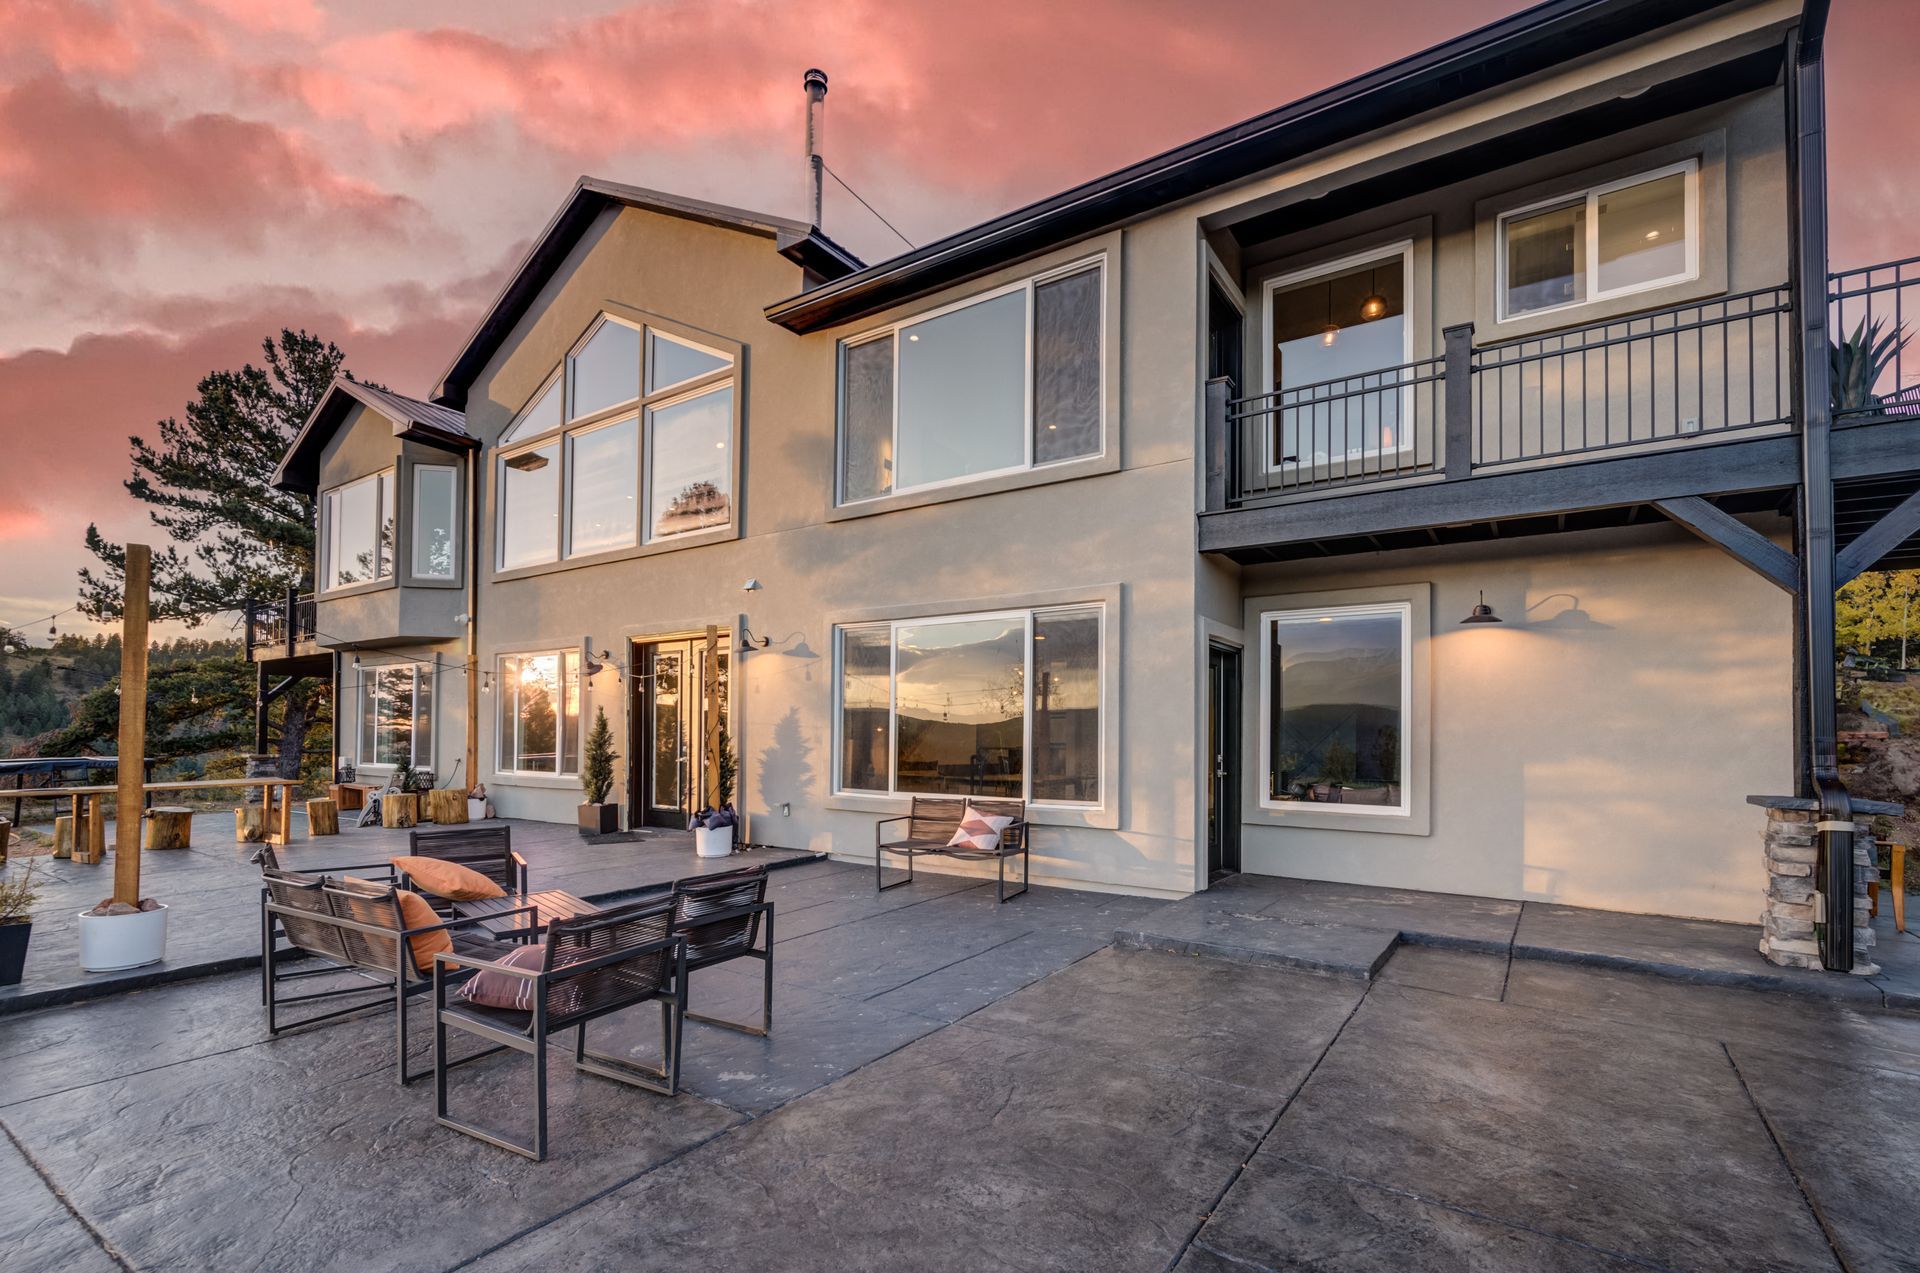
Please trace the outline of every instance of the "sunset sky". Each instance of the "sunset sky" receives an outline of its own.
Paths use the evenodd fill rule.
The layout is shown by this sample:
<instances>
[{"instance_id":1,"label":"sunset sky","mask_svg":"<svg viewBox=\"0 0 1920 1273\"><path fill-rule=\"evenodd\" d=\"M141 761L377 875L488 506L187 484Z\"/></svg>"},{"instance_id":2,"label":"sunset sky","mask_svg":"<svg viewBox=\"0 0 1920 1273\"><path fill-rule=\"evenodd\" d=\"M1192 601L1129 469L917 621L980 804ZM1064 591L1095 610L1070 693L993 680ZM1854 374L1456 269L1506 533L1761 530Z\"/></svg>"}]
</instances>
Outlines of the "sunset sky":
<instances>
[{"instance_id":1,"label":"sunset sky","mask_svg":"<svg viewBox=\"0 0 1920 1273\"><path fill-rule=\"evenodd\" d=\"M0 0L0 600L0 622L27 621L72 604L87 522L120 539L146 526L145 510L124 494L128 436L181 409L202 373L258 358L260 337L290 325L339 342L354 372L414 395L426 393L514 261L581 172L796 217L802 215L800 72L816 64L831 74L824 150L829 162L917 244L1524 8L1511 0L1245 0L1034 3L1030 0L649 0ZM1911 201L1919 190L1920 116L1912 83L1920 42L1912 0L1835 0L1829 59L1836 265L1920 253ZM902 246L868 212L830 186L824 228L872 261Z\"/></svg>"}]
</instances>

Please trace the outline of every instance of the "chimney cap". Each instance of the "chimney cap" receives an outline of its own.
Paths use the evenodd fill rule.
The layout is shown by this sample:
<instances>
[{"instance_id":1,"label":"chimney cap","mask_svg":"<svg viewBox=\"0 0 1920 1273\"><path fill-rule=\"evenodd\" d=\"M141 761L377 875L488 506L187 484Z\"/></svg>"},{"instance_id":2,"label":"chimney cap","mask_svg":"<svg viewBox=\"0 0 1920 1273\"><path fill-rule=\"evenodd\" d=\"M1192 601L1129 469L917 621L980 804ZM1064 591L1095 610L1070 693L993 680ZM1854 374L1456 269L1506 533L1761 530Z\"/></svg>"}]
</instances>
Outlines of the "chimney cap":
<instances>
[{"instance_id":1,"label":"chimney cap","mask_svg":"<svg viewBox=\"0 0 1920 1273\"><path fill-rule=\"evenodd\" d=\"M823 94L828 86L828 79L826 73L818 68L809 68L804 72L803 81L804 87L810 90L817 86Z\"/></svg>"}]
</instances>

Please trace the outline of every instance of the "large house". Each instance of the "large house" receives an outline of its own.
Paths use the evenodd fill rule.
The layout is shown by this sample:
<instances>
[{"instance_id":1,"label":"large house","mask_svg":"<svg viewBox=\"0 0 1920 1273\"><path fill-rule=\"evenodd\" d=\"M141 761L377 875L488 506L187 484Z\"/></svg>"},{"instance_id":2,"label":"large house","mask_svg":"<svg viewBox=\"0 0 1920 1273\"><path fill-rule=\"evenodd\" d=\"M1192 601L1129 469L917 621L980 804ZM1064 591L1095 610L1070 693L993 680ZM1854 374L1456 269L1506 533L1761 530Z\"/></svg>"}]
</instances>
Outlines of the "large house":
<instances>
[{"instance_id":1,"label":"large house","mask_svg":"<svg viewBox=\"0 0 1920 1273\"><path fill-rule=\"evenodd\" d=\"M1920 523L1920 413L1901 409L1900 360L1861 368L1836 326L1896 311L1912 267L1828 275L1818 0L1551 0L1516 16L896 258L863 265L810 224L590 178L579 182L424 402L337 382L286 455L275 484L315 498L319 549L313 595L262 606L253 643L265 697L289 677L328 676L337 690L339 757L368 775L405 761L461 788L483 782L501 815L572 822L584 732L603 710L622 744L617 796L631 825L676 825L717 796L727 754L752 840L871 860L874 823L925 792L1028 800L1036 882L1178 897L1234 870L1751 922L1766 888L1751 794L1844 796L1833 783L1832 588L1899 547Z\"/></svg>"}]
</instances>

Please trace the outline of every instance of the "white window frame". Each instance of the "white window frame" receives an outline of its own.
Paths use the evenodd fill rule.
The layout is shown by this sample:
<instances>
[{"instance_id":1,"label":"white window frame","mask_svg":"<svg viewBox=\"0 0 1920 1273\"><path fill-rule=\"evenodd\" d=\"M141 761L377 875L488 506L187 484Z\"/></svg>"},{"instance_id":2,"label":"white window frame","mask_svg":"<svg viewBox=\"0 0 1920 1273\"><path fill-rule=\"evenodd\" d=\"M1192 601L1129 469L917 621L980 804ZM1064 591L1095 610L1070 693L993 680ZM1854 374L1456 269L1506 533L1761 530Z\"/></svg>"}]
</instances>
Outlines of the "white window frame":
<instances>
[{"instance_id":1,"label":"white window frame","mask_svg":"<svg viewBox=\"0 0 1920 1273\"><path fill-rule=\"evenodd\" d=\"M414 464L411 473L409 497L412 506L409 517L410 532L408 550L410 576L415 579L449 583L458 579L460 570L462 528L460 478L458 466L437 464ZM419 494L422 473L446 473L452 484L452 499L450 507L449 565L447 573L426 573L419 570L419 549L422 542L420 515L422 504Z\"/></svg>"},{"instance_id":2,"label":"white window frame","mask_svg":"<svg viewBox=\"0 0 1920 1273\"><path fill-rule=\"evenodd\" d=\"M637 548L721 529L714 527L656 538L651 534L650 487L652 459L650 412L729 386L735 391L728 441L729 451L739 447L739 354L715 349L661 327L602 312L570 349L557 370L544 379L500 436L514 441L494 449L494 568L496 572L540 571L575 562L633 552ZM634 539L628 543L575 554L571 544L573 488L572 438L628 421L634 419L637 434L635 482L636 525ZM504 563L506 512L504 468L510 459L557 442L558 490L555 534L548 558L509 566ZM607 322L616 322L640 332L639 396L576 419L569 416L573 405L573 360ZM648 391L646 351L650 335L724 359L726 365L659 390ZM518 423L541 402L557 381L561 384L560 423L536 434L513 439ZM739 493L731 489L738 479L736 456L728 455L729 525L736 524Z\"/></svg>"},{"instance_id":3,"label":"white window frame","mask_svg":"<svg viewBox=\"0 0 1920 1273\"><path fill-rule=\"evenodd\" d=\"M323 593L368 587L389 582L395 578L399 569L398 508L399 489L395 483L396 471L392 467L333 486L323 493L321 503L322 516L321 541L323 564L319 592ZM395 541L392 545L393 561L385 574L380 573L379 545L380 515L385 503L383 488L376 484L374 503L374 577L347 583L334 582L339 500L345 491L370 482L383 483L394 490L396 510Z\"/></svg>"},{"instance_id":4,"label":"white window frame","mask_svg":"<svg viewBox=\"0 0 1920 1273\"><path fill-rule=\"evenodd\" d=\"M1106 766L1109 659L1109 611L1103 600L1067 602L1011 609L921 616L840 624L833 628L832 739L832 793L834 797L909 797L922 794L897 790L897 722L898 632L899 628L989 620L1022 619L1024 626L1023 662L1022 799L1029 807L1083 811L1104 810L1108 793ZM1033 800L1033 775L1033 657L1035 614L1091 610L1099 615L1098 668L1098 702L1101 715L1096 747L1095 770L1100 795L1096 801ZM844 787L840 770L845 739L844 678L845 634L850 631L885 627L888 633L888 689L887 788L883 790Z\"/></svg>"},{"instance_id":5,"label":"white window frame","mask_svg":"<svg viewBox=\"0 0 1920 1273\"><path fill-rule=\"evenodd\" d=\"M836 362L836 419L834 486L836 507L854 507L897 496L938 490L1056 466L1098 459L1107 454L1109 418L1106 387L1111 352L1107 311L1109 282L1105 253L1099 253L868 331L840 342ZM849 499L844 490L846 430L845 366L847 350L891 337L893 341L891 418L893 454L897 471L900 448L900 371L901 343L910 329L952 313L1016 293L1025 293L1024 361L1023 460L1018 464L906 487L891 483L887 492ZM1091 269L1099 274L1100 360L1099 448L1090 453L1035 463L1034 434L1036 288Z\"/></svg>"},{"instance_id":6,"label":"white window frame","mask_svg":"<svg viewBox=\"0 0 1920 1273\"><path fill-rule=\"evenodd\" d=\"M500 653L495 656L493 679L501 698L494 708L495 731L494 770L496 775L503 778L555 779L578 778L583 762L590 686L579 648L551 648ZM559 752L563 750L564 702L559 706L556 716L556 768L552 770L534 770L504 767L500 762L504 753L501 735L505 724L500 707L509 689L504 665L510 661L528 660L556 655L560 660L560 686L564 695L567 659L575 659L576 679L579 689L579 737L572 769L559 768ZM519 722L518 702L519 678L517 674L512 681L512 692L515 697L514 722ZM516 744L515 753L516 765L521 753Z\"/></svg>"},{"instance_id":7,"label":"white window frame","mask_svg":"<svg viewBox=\"0 0 1920 1273\"><path fill-rule=\"evenodd\" d=\"M1414 784L1425 777L1415 772L1412 742L1414 733L1413 630L1414 613L1412 601L1382 602L1266 610L1259 615L1258 768L1255 773L1259 806L1262 810L1308 812L1318 815L1407 818L1414 809ZM1272 756L1273 652L1274 628L1278 622L1374 616L1393 615L1400 620L1401 769L1399 800L1395 805L1356 805L1279 800L1271 795Z\"/></svg>"},{"instance_id":8,"label":"white window frame","mask_svg":"<svg viewBox=\"0 0 1920 1273\"><path fill-rule=\"evenodd\" d=\"M1415 362L1414 286L1414 240L1407 238L1268 278L1262 285L1260 304L1261 358L1261 393L1279 393L1274 387L1274 362L1273 301L1276 293L1325 277L1396 259L1402 267L1403 316L1402 367ZM1294 464L1297 471L1332 467L1340 461L1382 459L1412 452L1419 423L1415 419L1417 403L1413 384L1402 388L1401 422L1413 422L1414 428L1400 428L1401 444L1393 448L1365 447L1338 457L1330 455L1324 465ZM1282 457L1274 453L1274 428L1262 429L1263 466L1269 474L1286 468ZM1275 415L1284 414L1275 398ZM1383 372L1393 368L1374 369Z\"/></svg>"},{"instance_id":9,"label":"white window frame","mask_svg":"<svg viewBox=\"0 0 1920 1273\"><path fill-rule=\"evenodd\" d=\"M1496 219L1494 245L1496 284L1495 304L1497 319L1502 323L1532 320L1540 316L1572 310L1602 302L1698 280L1701 275L1701 249L1702 239L1700 159L1694 157L1640 172L1624 178L1566 192L1504 211ZM1686 268L1681 272L1626 287L1603 289L1599 286L1599 219L1597 203L1606 194L1683 173ZM1585 205L1586 296L1557 305L1510 313L1507 279L1508 259L1507 229L1510 221L1555 208Z\"/></svg>"},{"instance_id":10,"label":"white window frame","mask_svg":"<svg viewBox=\"0 0 1920 1273\"><path fill-rule=\"evenodd\" d=\"M359 711L355 721L355 751L360 768L392 769L397 767L394 762L369 759L366 755L366 725L369 709L379 695L376 690L382 674L404 667L411 670L413 681L413 711L410 721L409 744L409 764L416 769L433 769L432 738L428 739L427 754L423 761L419 753L419 693L424 671L429 693L437 700L437 685L433 681L435 670L433 665L413 662L406 664L366 664L359 669ZM429 714L430 725L438 715L437 703Z\"/></svg>"}]
</instances>

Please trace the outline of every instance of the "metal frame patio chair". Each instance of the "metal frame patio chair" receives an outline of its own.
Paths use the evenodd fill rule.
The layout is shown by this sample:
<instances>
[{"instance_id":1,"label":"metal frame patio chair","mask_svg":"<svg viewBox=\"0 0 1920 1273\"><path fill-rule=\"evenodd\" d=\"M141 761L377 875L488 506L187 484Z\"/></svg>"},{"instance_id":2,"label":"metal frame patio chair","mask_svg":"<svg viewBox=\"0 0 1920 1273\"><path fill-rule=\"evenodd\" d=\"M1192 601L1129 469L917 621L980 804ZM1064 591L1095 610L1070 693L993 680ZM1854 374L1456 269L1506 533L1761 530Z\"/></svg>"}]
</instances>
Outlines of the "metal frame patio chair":
<instances>
[{"instance_id":1,"label":"metal frame patio chair","mask_svg":"<svg viewBox=\"0 0 1920 1273\"><path fill-rule=\"evenodd\" d=\"M529 891L529 869L527 859L512 848L510 825L459 825L433 830L414 829L409 836L409 854L456 863L488 877L510 894L524 897ZM400 877L403 887L408 886L404 872Z\"/></svg>"},{"instance_id":2,"label":"metal frame patio chair","mask_svg":"<svg viewBox=\"0 0 1920 1273\"><path fill-rule=\"evenodd\" d=\"M408 1071L408 1000L433 986L433 973L418 968L410 938L437 931L448 932L458 952L476 959L500 951L499 942L459 930L478 926L479 920L457 919L422 926L406 927L394 885L377 881L353 882L268 868L263 871L262 910L262 969L263 997L270 1036L387 1005L388 996L395 1013L396 1079L404 1087L430 1071ZM276 991L281 982L330 973L347 973L371 984L346 986L283 997ZM357 1002L283 1023L278 1015L286 1007L359 995ZM282 973L278 936L284 936L295 950L325 962L311 968Z\"/></svg>"},{"instance_id":3,"label":"metal frame patio chair","mask_svg":"<svg viewBox=\"0 0 1920 1273\"><path fill-rule=\"evenodd\" d=\"M546 1157L548 1138L548 1040L568 1028L575 1030L573 1068L665 1096L677 1094L686 1004L686 939L673 932L674 898L666 895L550 924L539 969L518 968L459 953L439 953L433 972L435 1027L435 1117L439 1124L539 1162ZM448 1027L479 1036L496 1046L529 1054L534 1061L535 1131L531 1142L519 1141L449 1117L447 1071L473 1057L448 1061ZM586 1048L586 1026L595 1019L650 1000L661 1003L664 1057L658 1070L618 1057L592 1052ZM522 1011L447 1000L450 977L457 971L487 971L532 982L530 1010Z\"/></svg>"},{"instance_id":4,"label":"metal frame patio chair","mask_svg":"<svg viewBox=\"0 0 1920 1273\"><path fill-rule=\"evenodd\" d=\"M758 1037L770 1035L773 994L773 904L766 901L767 868L764 864L732 871L676 881L673 888L674 932L686 940L686 966L689 972L742 958L756 958L764 964L762 1024L758 1027L688 1012L688 1019ZM764 918L764 947L755 946Z\"/></svg>"},{"instance_id":5,"label":"metal frame patio chair","mask_svg":"<svg viewBox=\"0 0 1920 1273\"><path fill-rule=\"evenodd\" d=\"M913 796L909 814L881 819L876 826L876 885L879 892L913 883L913 861L920 856L944 856L967 861L998 859L997 899L1001 904L1027 892L1030 884L1029 830L1023 801L921 796ZM1014 821L1003 829L995 849L982 851L954 847L947 844L961 824L968 804L984 815L1013 817ZM907 857L906 878L890 884L884 882L885 856L890 853ZM1011 894L1006 891L1006 861L1016 855L1022 858L1021 886ZM891 824L908 823L905 837L888 841L885 829Z\"/></svg>"}]
</instances>

